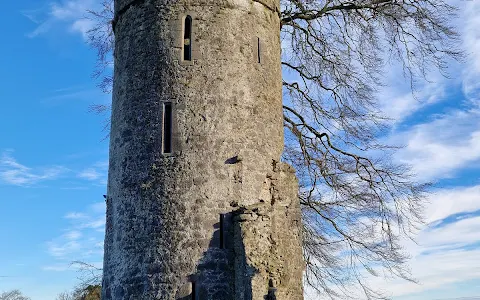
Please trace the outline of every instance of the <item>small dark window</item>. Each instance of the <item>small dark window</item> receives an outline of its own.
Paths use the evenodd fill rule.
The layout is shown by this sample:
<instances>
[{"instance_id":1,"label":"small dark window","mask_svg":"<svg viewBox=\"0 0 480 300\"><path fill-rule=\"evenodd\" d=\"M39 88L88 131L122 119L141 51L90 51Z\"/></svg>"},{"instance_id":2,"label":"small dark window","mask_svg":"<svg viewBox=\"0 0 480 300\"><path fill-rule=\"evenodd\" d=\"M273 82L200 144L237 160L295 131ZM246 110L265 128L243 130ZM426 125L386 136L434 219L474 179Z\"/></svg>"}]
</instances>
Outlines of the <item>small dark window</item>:
<instances>
[{"instance_id":1,"label":"small dark window","mask_svg":"<svg viewBox=\"0 0 480 300\"><path fill-rule=\"evenodd\" d=\"M186 61L191 61L192 59L192 20L191 16L187 15L185 18L184 23L184 34L183 55L183 59Z\"/></svg>"},{"instance_id":2,"label":"small dark window","mask_svg":"<svg viewBox=\"0 0 480 300\"><path fill-rule=\"evenodd\" d=\"M260 38L257 38L257 55L258 63L261 63L261 49Z\"/></svg>"},{"instance_id":3,"label":"small dark window","mask_svg":"<svg viewBox=\"0 0 480 300\"><path fill-rule=\"evenodd\" d=\"M224 214L220 214L220 227L219 225L220 233L220 247L221 249L225 249L225 216Z\"/></svg>"},{"instance_id":4,"label":"small dark window","mask_svg":"<svg viewBox=\"0 0 480 300\"><path fill-rule=\"evenodd\" d=\"M191 297L192 300L196 300L197 298L197 290L196 283L197 282L193 281L191 283L192 286L190 287L192 288Z\"/></svg>"},{"instance_id":5,"label":"small dark window","mask_svg":"<svg viewBox=\"0 0 480 300\"><path fill-rule=\"evenodd\" d=\"M172 104L169 102L165 103L164 102L163 111L163 150L162 148L163 153L171 153L172 151Z\"/></svg>"}]
</instances>

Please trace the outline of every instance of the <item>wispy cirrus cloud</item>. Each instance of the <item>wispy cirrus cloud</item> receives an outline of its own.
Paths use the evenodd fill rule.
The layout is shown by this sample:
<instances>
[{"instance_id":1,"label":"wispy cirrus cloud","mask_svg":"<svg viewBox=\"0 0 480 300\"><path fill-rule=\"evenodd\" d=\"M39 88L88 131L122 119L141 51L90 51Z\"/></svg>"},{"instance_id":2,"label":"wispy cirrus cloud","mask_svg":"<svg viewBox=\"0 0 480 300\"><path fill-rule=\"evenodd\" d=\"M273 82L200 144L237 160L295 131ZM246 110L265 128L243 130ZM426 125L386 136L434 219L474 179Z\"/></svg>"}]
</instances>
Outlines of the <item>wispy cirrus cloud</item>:
<instances>
[{"instance_id":1,"label":"wispy cirrus cloud","mask_svg":"<svg viewBox=\"0 0 480 300\"><path fill-rule=\"evenodd\" d=\"M419 86L416 86L414 92L412 92L412 87L408 79L403 75L402 68L398 63L391 66L389 73L386 87L382 89L379 96L381 112L387 117L393 120L394 123L400 123L406 118L426 107L438 103L447 99L448 95L447 91L450 81L438 73L432 73L428 75L430 81L424 82Z\"/></svg>"},{"instance_id":2,"label":"wispy cirrus cloud","mask_svg":"<svg viewBox=\"0 0 480 300\"><path fill-rule=\"evenodd\" d=\"M48 95L40 100L42 104L51 105L55 105L63 103L68 103L72 101L79 101L90 102L94 99L98 99L98 101L109 101L110 96L103 93L97 88L85 86L74 86L72 87L58 89L53 91Z\"/></svg>"},{"instance_id":3,"label":"wispy cirrus cloud","mask_svg":"<svg viewBox=\"0 0 480 300\"><path fill-rule=\"evenodd\" d=\"M58 1L51 3L47 6L39 9L30 10L26 10L21 13L35 24L36 24L36 28L27 34L27 37L34 38L47 33L57 28L61 28L65 29L69 32L82 35L85 39L87 36L87 32L94 27L94 22L86 18L87 10L97 8L98 3L92 0L70 0L66 1Z\"/></svg>"},{"instance_id":4,"label":"wispy cirrus cloud","mask_svg":"<svg viewBox=\"0 0 480 300\"><path fill-rule=\"evenodd\" d=\"M480 185L472 187L461 187L453 189L440 189L431 195L425 213L426 221L430 223L419 231L415 241L404 239L402 245L412 258L409 263L411 274L419 283L410 282L396 278L373 278L369 281L372 286L381 290L394 299L432 299L434 294L443 288L455 294L445 293L445 297L457 296L461 293L454 287L458 284L470 281L480 281L480 275L480 228Z\"/></svg>"},{"instance_id":5,"label":"wispy cirrus cloud","mask_svg":"<svg viewBox=\"0 0 480 300\"><path fill-rule=\"evenodd\" d=\"M20 186L33 186L41 182L58 179L57 178L69 171L66 167L60 166L53 166L32 168L18 162L13 156L13 151L4 151L0 157L0 182Z\"/></svg>"},{"instance_id":6,"label":"wispy cirrus cloud","mask_svg":"<svg viewBox=\"0 0 480 300\"><path fill-rule=\"evenodd\" d=\"M391 139L394 144L405 146L398 154L398 159L411 165L420 179L433 181L454 177L460 170L476 168L480 170L480 84L478 80L480 76L480 34L478 30L480 23L480 1L471 1L459 3L461 20L457 26L462 38L462 43L466 53L468 64L451 64L451 75L455 80L444 79L437 77L434 83L427 83L427 89L421 92L422 98L427 100L419 104L412 100L413 96L405 94L398 97L396 102L390 103L391 109L386 105L386 110L393 111L392 115L402 118L413 115L427 105L443 100L444 96L457 101L455 108L444 108L441 113L430 115L427 120L413 126L407 126L405 130L392 132ZM447 91L458 85L462 87L455 96L447 95ZM395 84L392 80L392 85L396 88L402 90L402 83Z\"/></svg>"},{"instance_id":7,"label":"wispy cirrus cloud","mask_svg":"<svg viewBox=\"0 0 480 300\"><path fill-rule=\"evenodd\" d=\"M426 222L430 224L444 220L450 216L475 213L480 211L480 185L475 186L445 188L437 190L437 191L430 195L429 204L426 209Z\"/></svg>"},{"instance_id":8,"label":"wispy cirrus cloud","mask_svg":"<svg viewBox=\"0 0 480 300\"><path fill-rule=\"evenodd\" d=\"M71 213L67 213L64 217L66 219L72 219L76 220L80 219L84 219L88 217L86 214L82 213L74 212L69 212Z\"/></svg>"},{"instance_id":9,"label":"wispy cirrus cloud","mask_svg":"<svg viewBox=\"0 0 480 300\"><path fill-rule=\"evenodd\" d=\"M388 280L377 278L372 280L372 286L377 287L396 299L430 299L432 294L444 289L451 292L457 290L456 286L469 281L480 281L480 273L480 240L480 185L475 186L442 188L431 194L425 212L426 225L418 234L415 242L405 239L402 243L412 258L409 264L414 278L418 280L419 284L395 279ZM442 181L442 179L455 177L460 172L466 169L480 169L480 111L470 97L468 103L435 116L419 124L412 126L401 132L395 132L392 137L396 144L404 144L405 148L399 151L397 159L411 165L420 180Z\"/></svg>"},{"instance_id":10,"label":"wispy cirrus cloud","mask_svg":"<svg viewBox=\"0 0 480 300\"><path fill-rule=\"evenodd\" d=\"M91 205L81 212L69 212L63 217L69 221L69 225L65 230L63 234L47 242L46 241L47 252L59 263L43 267L45 271L66 271L71 268L64 262L81 261L96 261L100 260L103 254L103 239L105 228L105 202L100 202Z\"/></svg>"},{"instance_id":11,"label":"wispy cirrus cloud","mask_svg":"<svg viewBox=\"0 0 480 300\"><path fill-rule=\"evenodd\" d=\"M80 250L81 246L78 242L74 240L69 240L71 241L61 242L52 241L48 243L48 250L49 254L57 258L63 258L67 255L72 253L77 252Z\"/></svg>"},{"instance_id":12,"label":"wispy cirrus cloud","mask_svg":"<svg viewBox=\"0 0 480 300\"><path fill-rule=\"evenodd\" d=\"M460 170L467 168L479 168L478 162L480 162L480 110L473 108L466 110L452 110L445 114L437 115L432 121L413 126L402 132L398 133L392 137L395 144L400 144L406 146L398 154L397 158L401 161L410 164L420 179L427 180L435 180L452 177Z\"/></svg>"},{"instance_id":13,"label":"wispy cirrus cloud","mask_svg":"<svg viewBox=\"0 0 480 300\"><path fill-rule=\"evenodd\" d=\"M93 182L95 182L100 185L106 185L107 183L108 162L106 161L101 161L103 162L98 162L89 167L86 168L77 174L77 177L83 179Z\"/></svg>"},{"instance_id":14,"label":"wispy cirrus cloud","mask_svg":"<svg viewBox=\"0 0 480 300\"><path fill-rule=\"evenodd\" d=\"M86 169L85 169L81 172L78 175L78 177L89 180L97 180L103 175L96 170L97 169L92 168L88 168Z\"/></svg>"},{"instance_id":15,"label":"wispy cirrus cloud","mask_svg":"<svg viewBox=\"0 0 480 300\"><path fill-rule=\"evenodd\" d=\"M449 73L453 79L436 78L433 83L427 83L416 99L406 88L404 82L396 82L392 78L390 90L385 90L385 104L384 111L399 122L404 122L401 129L396 128L391 133L389 143L406 146L397 153L396 159L411 165L419 180L436 182L442 184L442 180L456 178L461 182L463 172L469 171L469 183L480 171L480 85L478 79L480 75L480 34L478 30L480 23L480 1L461 1L459 5L461 20L458 25L466 52L468 64L451 64ZM405 238L401 243L412 257L409 263L412 276L418 280L418 284L396 279L374 278L371 282L372 286L381 290L396 300L455 299L476 299L480 297L459 297L480 294L479 286L467 282L480 282L480 186L477 181L473 186L446 187L435 190L429 197L425 212L426 226L419 231L415 242ZM447 99L449 103L441 107L435 115L424 111L430 105L436 105Z\"/></svg>"},{"instance_id":16,"label":"wispy cirrus cloud","mask_svg":"<svg viewBox=\"0 0 480 300\"><path fill-rule=\"evenodd\" d=\"M60 189L85 189L92 185L105 186L107 182L108 165L108 161L99 161L91 164L87 167L81 169L69 165L65 166L58 165L40 166L33 166L31 167L21 163L13 156L14 150L5 150L0 153L0 184L14 185L24 187L36 187L41 183L63 179L68 180L67 184L75 183L77 185L73 187L58 185Z\"/></svg>"},{"instance_id":17,"label":"wispy cirrus cloud","mask_svg":"<svg viewBox=\"0 0 480 300\"><path fill-rule=\"evenodd\" d=\"M458 47L465 51L467 63L462 63L454 60L450 60L446 69L448 78L437 72L434 67L433 71L426 74L428 81L421 81L416 83L416 92L412 94L410 82L403 75L403 70L401 65L394 63L390 66L386 74L387 80L387 86L381 89L380 99L381 111L387 116L394 119L395 123L399 123L430 105L434 105L451 98L450 92L457 91L457 85L461 86L463 94L473 105L478 107L480 103L480 82L478 79L480 76L480 34L478 30L480 23L480 1L461 1L451 0L452 4L460 8L458 20L454 24L461 37Z\"/></svg>"},{"instance_id":18,"label":"wispy cirrus cloud","mask_svg":"<svg viewBox=\"0 0 480 300\"><path fill-rule=\"evenodd\" d=\"M379 287L389 295L395 299L404 299L408 295L417 295L417 297L407 299L430 299L432 293L437 290L452 287L462 282L480 279L480 270L479 266L471 263L476 261L480 254L480 250L471 250L455 249L457 250L440 251L432 254L414 257L410 262L411 270L414 275L419 282L418 284L399 280L387 280L389 281L379 280L373 285Z\"/></svg>"},{"instance_id":19,"label":"wispy cirrus cloud","mask_svg":"<svg viewBox=\"0 0 480 300\"><path fill-rule=\"evenodd\" d=\"M54 264L52 265L44 266L43 265L42 270L46 271L50 271L61 272L66 271L71 269L71 264Z\"/></svg>"}]
</instances>

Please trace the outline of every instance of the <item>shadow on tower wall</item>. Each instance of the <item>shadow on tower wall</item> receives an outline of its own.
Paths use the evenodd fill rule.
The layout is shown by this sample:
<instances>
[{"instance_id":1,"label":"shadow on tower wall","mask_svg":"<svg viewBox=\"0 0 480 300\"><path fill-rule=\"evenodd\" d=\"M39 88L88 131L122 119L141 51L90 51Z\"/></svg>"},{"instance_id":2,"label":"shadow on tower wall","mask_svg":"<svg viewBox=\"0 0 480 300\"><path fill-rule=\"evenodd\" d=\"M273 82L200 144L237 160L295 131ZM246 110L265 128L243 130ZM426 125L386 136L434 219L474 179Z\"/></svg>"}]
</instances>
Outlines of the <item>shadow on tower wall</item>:
<instances>
[{"instance_id":1,"label":"shadow on tower wall","mask_svg":"<svg viewBox=\"0 0 480 300\"><path fill-rule=\"evenodd\" d=\"M199 261L195 273L188 277L188 282L179 290L180 294L176 299L181 300L258 300L253 298L252 285L252 278L260 271L248 264L242 232L240 216L244 213L244 209L240 208L232 212L223 215L218 223L214 224L214 231L207 250ZM272 282L269 282L269 293L262 298L266 300L275 300L275 290Z\"/></svg>"}]
</instances>

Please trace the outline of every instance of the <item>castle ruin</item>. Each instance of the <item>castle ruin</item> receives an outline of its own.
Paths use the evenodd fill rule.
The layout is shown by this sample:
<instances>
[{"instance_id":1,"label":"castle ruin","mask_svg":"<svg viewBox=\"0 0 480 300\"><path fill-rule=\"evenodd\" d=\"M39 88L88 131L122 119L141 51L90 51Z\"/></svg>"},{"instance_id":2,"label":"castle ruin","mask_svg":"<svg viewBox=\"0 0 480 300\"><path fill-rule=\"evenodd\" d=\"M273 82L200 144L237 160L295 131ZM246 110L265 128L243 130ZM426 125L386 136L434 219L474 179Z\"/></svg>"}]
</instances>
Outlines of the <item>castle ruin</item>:
<instances>
[{"instance_id":1,"label":"castle ruin","mask_svg":"<svg viewBox=\"0 0 480 300\"><path fill-rule=\"evenodd\" d=\"M301 244L301 213L297 197L298 187L293 168L279 161L283 148L282 81L280 56L279 0L115 0L115 62L110 143L110 157L102 300L265 300L303 300L302 277L304 266Z\"/></svg>"}]
</instances>

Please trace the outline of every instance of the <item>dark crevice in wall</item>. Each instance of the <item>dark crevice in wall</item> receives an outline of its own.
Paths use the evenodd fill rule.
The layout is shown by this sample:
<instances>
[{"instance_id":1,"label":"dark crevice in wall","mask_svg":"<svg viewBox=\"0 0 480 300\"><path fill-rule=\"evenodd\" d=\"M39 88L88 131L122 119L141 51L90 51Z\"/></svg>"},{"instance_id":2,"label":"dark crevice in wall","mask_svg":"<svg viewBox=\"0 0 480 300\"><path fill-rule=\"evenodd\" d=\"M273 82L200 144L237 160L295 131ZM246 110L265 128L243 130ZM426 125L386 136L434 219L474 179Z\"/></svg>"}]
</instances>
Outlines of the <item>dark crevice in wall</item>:
<instances>
[{"instance_id":1,"label":"dark crevice in wall","mask_svg":"<svg viewBox=\"0 0 480 300\"><path fill-rule=\"evenodd\" d=\"M112 28L115 33L115 28L118 21L121 16L133 6L144 4L145 0L133 0L133 1L126 5L117 12L113 20L112 21Z\"/></svg>"}]
</instances>

